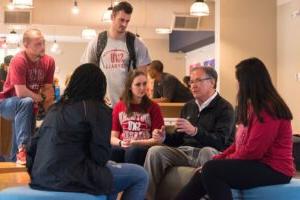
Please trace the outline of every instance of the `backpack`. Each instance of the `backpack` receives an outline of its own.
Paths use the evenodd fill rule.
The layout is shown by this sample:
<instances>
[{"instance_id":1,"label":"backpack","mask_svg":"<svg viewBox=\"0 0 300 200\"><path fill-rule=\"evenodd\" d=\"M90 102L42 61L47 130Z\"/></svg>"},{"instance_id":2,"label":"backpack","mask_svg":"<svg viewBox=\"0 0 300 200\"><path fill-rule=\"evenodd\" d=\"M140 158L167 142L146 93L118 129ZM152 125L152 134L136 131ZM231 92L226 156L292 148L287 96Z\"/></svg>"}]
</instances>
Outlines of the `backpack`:
<instances>
[{"instance_id":1,"label":"backpack","mask_svg":"<svg viewBox=\"0 0 300 200\"><path fill-rule=\"evenodd\" d=\"M126 32L126 43L127 49L129 53L129 57L128 72L130 69L131 63L133 67L134 70L136 67L136 55L134 45L136 35L130 32ZM99 64L101 56L107 44L107 31L102 31L104 32L99 33L97 43L97 49L96 53L97 59L97 64Z\"/></svg>"}]
</instances>

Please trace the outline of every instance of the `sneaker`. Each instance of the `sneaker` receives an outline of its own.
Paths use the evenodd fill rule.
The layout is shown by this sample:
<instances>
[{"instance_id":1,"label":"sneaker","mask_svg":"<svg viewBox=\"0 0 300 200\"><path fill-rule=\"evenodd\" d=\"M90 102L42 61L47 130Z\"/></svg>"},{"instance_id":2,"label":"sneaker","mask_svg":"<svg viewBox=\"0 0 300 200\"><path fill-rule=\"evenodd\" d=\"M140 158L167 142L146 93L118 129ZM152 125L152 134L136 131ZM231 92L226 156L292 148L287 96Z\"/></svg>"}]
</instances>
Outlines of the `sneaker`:
<instances>
[{"instance_id":1,"label":"sneaker","mask_svg":"<svg viewBox=\"0 0 300 200\"><path fill-rule=\"evenodd\" d=\"M26 157L27 155L26 150L23 146L22 148L20 148L17 154L17 159L16 163L22 165L26 165Z\"/></svg>"}]
</instances>

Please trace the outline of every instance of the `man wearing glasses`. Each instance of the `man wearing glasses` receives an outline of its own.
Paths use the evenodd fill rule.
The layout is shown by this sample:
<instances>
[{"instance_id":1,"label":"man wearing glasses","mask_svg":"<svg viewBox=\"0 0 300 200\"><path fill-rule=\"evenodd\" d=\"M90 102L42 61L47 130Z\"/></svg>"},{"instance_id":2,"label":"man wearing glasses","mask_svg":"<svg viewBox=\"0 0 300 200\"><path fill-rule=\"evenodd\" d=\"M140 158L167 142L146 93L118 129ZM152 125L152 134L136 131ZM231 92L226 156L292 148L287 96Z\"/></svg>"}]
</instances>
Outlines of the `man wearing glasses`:
<instances>
[{"instance_id":1,"label":"man wearing glasses","mask_svg":"<svg viewBox=\"0 0 300 200\"><path fill-rule=\"evenodd\" d=\"M181 117L175 121L176 133L166 136L165 143L171 146L157 146L151 147L148 151L144 166L149 173L150 179L148 194L148 198L155 199L156 195L156 189L160 183L165 174L167 169L176 166L183 166L200 167L214 155L223 150L231 144L234 134L234 129L235 125L234 120L234 112L230 103L220 96L216 90L217 80L217 73L214 68L208 67L197 67L192 69L190 82L191 86L191 91L195 99L185 104L181 112Z\"/></svg>"}]
</instances>

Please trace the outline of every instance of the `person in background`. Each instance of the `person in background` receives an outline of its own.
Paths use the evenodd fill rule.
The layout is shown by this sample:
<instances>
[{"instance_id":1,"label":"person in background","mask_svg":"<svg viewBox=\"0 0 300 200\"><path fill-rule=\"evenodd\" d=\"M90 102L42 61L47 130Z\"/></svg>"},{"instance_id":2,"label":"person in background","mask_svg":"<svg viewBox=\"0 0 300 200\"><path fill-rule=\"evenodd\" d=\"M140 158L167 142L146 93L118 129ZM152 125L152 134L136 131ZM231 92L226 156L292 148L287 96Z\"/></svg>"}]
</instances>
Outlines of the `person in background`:
<instances>
[{"instance_id":1,"label":"person in background","mask_svg":"<svg viewBox=\"0 0 300 200\"><path fill-rule=\"evenodd\" d=\"M238 126L235 141L232 145L223 152L215 156L212 161L208 161L204 166L201 173L196 173L190 181L177 196L176 200L198 200L207 193L212 200L232 200L231 188L238 189L249 189L255 187L289 183L295 171L293 162L292 147L292 130L291 126L292 114L290 110L273 85L269 74L266 67L262 61L257 58L250 58L240 62L236 67L236 78L238 82L238 91L237 98L238 102L237 109L237 118Z\"/></svg>"},{"instance_id":2,"label":"person in background","mask_svg":"<svg viewBox=\"0 0 300 200\"><path fill-rule=\"evenodd\" d=\"M183 82L186 86L186 87L190 89L191 85L190 87L190 76L184 76L183 78Z\"/></svg>"},{"instance_id":3,"label":"person in background","mask_svg":"<svg viewBox=\"0 0 300 200\"><path fill-rule=\"evenodd\" d=\"M76 68L65 91L60 100L51 107L44 120L37 134L34 136L28 151L28 159L27 166L31 179L30 187L35 189L74 192L82 192L99 195L102 194L109 195L109 200L116 199L118 193L123 191L122 199L127 200L140 200L144 199L149 177L143 168L137 165L131 164L120 164L108 162L111 150L110 140L111 128L111 109L104 102L104 96L106 92L106 80L105 76L99 67L91 63L87 63Z\"/></svg>"},{"instance_id":4,"label":"person in background","mask_svg":"<svg viewBox=\"0 0 300 200\"><path fill-rule=\"evenodd\" d=\"M14 56L10 63L10 66L3 90L0 94L0 115L4 118L12 121L12 126L13 134L11 159L13 160L17 159L17 163L22 164L26 164L26 150L25 148L34 128L33 124L35 121L34 116L34 112L37 112L38 108L37 104L43 104L46 111L53 102L53 97L54 95L52 85L55 67L55 63L53 58L45 54L45 40L43 35L39 29L27 29L23 35L23 44L25 50L18 53Z\"/></svg>"},{"instance_id":5,"label":"person in background","mask_svg":"<svg viewBox=\"0 0 300 200\"><path fill-rule=\"evenodd\" d=\"M176 133L172 134L167 134L164 143L170 146L154 146L149 149L146 157L144 167L148 171L150 179L147 199L151 200L156 199L156 189L167 172L168 169L175 166L182 166L201 167L206 162L212 158L212 156L223 150L232 143L235 127L234 113L232 105L218 94L216 90L217 78L217 73L214 68L208 67L197 67L192 69L190 83L194 99L185 104L181 111L181 116L175 120Z\"/></svg>"},{"instance_id":6,"label":"person in background","mask_svg":"<svg viewBox=\"0 0 300 200\"><path fill-rule=\"evenodd\" d=\"M13 57L12 55L9 55L7 56L4 57L4 62L5 63L1 64L0 73L0 91L4 90L3 89L3 86L6 79L9 66L10 62Z\"/></svg>"},{"instance_id":7,"label":"person in background","mask_svg":"<svg viewBox=\"0 0 300 200\"><path fill-rule=\"evenodd\" d=\"M193 96L189 89L182 84L176 77L168 73L164 73L163 71L163 67L164 67L162 62L158 60L155 60L151 62L151 63L148 67L148 73L151 78L154 79L154 83L153 90L152 100L156 102L186 102L193 99Z\"/></svg>"},{"instance_id":8,"label":"person in background","mask_svg":"<svg viewBox=\"0 0 300 200\"><path fill-rule=\"evenodd\" d=\"M142 71L134 70L129 74L121 100L115 106L113 112L111 143L113 146L111 160L118 162L134 163L143 166L146 154L149 147L162 143L164 135L164 124L162 115L159 106L154 102L149 99L146 93L147 81L147 77Z\"/></svg>"},{"instance_id":9,"label":"person in background","mask_svg":"<svg viewBox=\"0 0 300 200\"><path fill-rule=\"evenodd\" d=\"M108 100L112 107L119 101L124 89L124 83L130 71L135 68L146 72L146 67L151 61L146 47L141 40L132 33L126 31L128 25L131 19L131 15L133 11L132 5L126 1L122 1L113 7L111 19L112 21L109 30L99 34L98 38L96 38L89 43L81 59L81 63L91 62L100 66L106 76L108 84L107 92Z\"/></svg>"},{"instance_id":10,"label":"person in background","mask_svg":"<svg viewBox=\"0 0 300 200\"><path fill-rule=\"evenodd\" d=\"M55 77L53 82L54 96L54 101L57 102L60 98L60 93L61 91L60 90L59 79Z\"/></svg>"}]
</instances>

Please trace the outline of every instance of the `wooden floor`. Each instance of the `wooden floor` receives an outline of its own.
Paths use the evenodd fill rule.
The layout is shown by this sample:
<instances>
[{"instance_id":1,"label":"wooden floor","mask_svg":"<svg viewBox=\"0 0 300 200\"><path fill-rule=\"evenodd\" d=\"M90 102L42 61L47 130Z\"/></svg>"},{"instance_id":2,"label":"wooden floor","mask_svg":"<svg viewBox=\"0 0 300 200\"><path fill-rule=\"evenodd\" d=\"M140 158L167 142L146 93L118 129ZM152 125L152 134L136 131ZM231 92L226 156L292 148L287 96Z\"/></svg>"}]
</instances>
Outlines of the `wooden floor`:
<instances>
[{"instance_id":1,"label":"wooden floor","mask_svg":"<svg viewBox=\"0 0 300 200\"><path fill-rule=\"evenodd\" d=\"M0 174L4 173L17 172L26 172L26 167L24 165L20 165L13 162L0 162Z\"/></svg>"},{"instance_id":2,"label":"wooden floor","mask_svg":"<svg viewBox=\"0 0 300 200\"><path fill-rule=\"evenodd\" d=\"M0 162L0 190L1 190L8 187L18 186L22 185L26 185L29 183L30 179L25 166L23 165L19 165L13 162Z\"/></svg>"},{"instance_id":3,"label":"wooden floor","mask_svg":"<svg viewBox=\"0 0 300 200\"><path fill-rule=\"evenodd\" d=\"M30 182L30 178L26 170L25 166L19 165L15 163L4 162L0 162L0 190L4 189L5 188L17 186L26 185ZM300 178L300 171L299 171L297 172L296 173L295 178Z\"/></svg>"},{"instance_id":4,"label":"wooden floor","mask_svg":"<svg viewBox=\"0 0 300 200\"><path fill-rule=\"evenodd\" d=\"M0 190L4 189L5 188L18 186L25 185L29 185L27 184L31 181L30 180L29 176L27 172L13 172L9 173L1 173L0 176Z\"/></svg>"}]
</instances>

